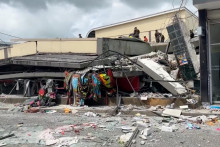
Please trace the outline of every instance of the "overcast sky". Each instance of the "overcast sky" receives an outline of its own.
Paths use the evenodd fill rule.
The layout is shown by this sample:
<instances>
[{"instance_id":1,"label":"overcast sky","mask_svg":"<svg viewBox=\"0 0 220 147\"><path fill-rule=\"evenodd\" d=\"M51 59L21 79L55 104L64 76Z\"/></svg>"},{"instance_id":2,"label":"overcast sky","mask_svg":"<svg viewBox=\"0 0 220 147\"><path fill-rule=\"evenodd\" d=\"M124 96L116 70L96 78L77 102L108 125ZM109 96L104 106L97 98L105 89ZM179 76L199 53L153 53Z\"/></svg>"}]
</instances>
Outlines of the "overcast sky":
<instances>
[{"instance_id":1,"label":"overcast sky","mask_svg":"<svg viewBox=\"0 0 220 147\"><path fill-rule=\"evenodd\" d=\"M0 32L9 34L23 38L68 38L77 37L80 32L84 38L89 30L93 28L126 20L134 18L143 16L154 13L179 7L182 0L0 0ZM193 12L197 10L192 4L192 0L185 0L186 7ZM7 41L12 38L11 37L0 34L0 39Z\"/></svg>"}]
</instances>

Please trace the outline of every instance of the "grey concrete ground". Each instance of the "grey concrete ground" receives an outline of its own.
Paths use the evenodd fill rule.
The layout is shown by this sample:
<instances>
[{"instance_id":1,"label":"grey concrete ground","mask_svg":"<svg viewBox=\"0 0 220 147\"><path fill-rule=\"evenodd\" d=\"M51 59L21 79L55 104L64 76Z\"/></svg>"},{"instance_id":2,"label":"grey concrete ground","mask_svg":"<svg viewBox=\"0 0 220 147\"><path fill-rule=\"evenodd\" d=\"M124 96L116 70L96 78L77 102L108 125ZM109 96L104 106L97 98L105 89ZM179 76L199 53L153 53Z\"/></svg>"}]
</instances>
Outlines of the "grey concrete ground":
<instances>
[{"instance_id":1,"label":"grey concrete ground","mask_svg":"<svg viewBox=\"0 0 220 147\"><path fill-rule=\"evenodd\" d=\"M181 122L177 119L172 119L159 117L135 116L121 116L112 117L102 114L96 117L89 117L82 114L73 114L55 113L51 114L43 113L28 113L18 112L0 111L0 136L9 133L14 133L15 136L6 139L0 140L0 144L4 142L6 147L32 147L45 146L45 142L40 138L40 134L45 130L49 128L53 131L57 128L62 126L71 125L79 126L79 133L73 131L75 130L66 131L62 133L57 133L53 134L55 138L70 137L76 137L80 140L76 143L70 146L82 147L80 146L87 147L85 146L91 147L106 146L119 147L124 145L119 143L119 137L124 134L121 128L123 126L132 127L132 125L140 130L140 132L146 127L150 128L150 134L145 140L139 137L140 133L138 135L135 139L136 143L131 145L134 147L144 146L161 147L193 147L202 146L216 147L220 146L220 131L215 130L220 127L220 123L215 124L215 126L209 126L206 124L198 124L202 129L194 129L190 130L186 129L186 121ZM173 125L178 129L174 132L162 132L160 128L163 125L169 125ZM145 141L145 145L140 145L140 141ZM59 144L54 145L59 147Z\"/></svg>"}]
</instances>

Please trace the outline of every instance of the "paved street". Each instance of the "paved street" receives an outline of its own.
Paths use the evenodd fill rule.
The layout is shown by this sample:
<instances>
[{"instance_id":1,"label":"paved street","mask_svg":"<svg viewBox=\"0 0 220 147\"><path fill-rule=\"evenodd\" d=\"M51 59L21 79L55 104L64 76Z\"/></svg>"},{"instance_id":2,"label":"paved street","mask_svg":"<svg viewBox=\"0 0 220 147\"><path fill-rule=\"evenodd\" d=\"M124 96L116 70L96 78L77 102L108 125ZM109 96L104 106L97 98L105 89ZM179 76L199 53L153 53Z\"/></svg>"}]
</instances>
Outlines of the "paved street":
<instances>
[{"instance_id":1,"label":"paved street","mask_svg":"<svg viewBox=\"0 0 220 147\"><path fill-rule=\"evenodd\" d=\"M71 137L73 138L77 136L77 142L69 146L84 146L110 146L114 147L119 146L123 146L122 142L120 143L120 136L122 135L132 127L137 127L140 131L135 139L136 143L131 145L134 147L139 146L165 147L176 146L190 147L203 146L218 147L220 143L219 136L220 138L220 131L215 130L220 127L219 123L215 124L215 126L210 126L206 124L198 124L202 129L191 129L193 130L186 129L186 122L181 122L177 119L172 119L159 117L135 116L122 116L112 117L102 114L95 117L91 116L86 116L82 114L73 114L55 113L51 114L43 113L29 113L0 111L0 135L13 133L14 136L1 140L0 139L0 144L6 143L5 147L32 147L45 146L45 141L49 138L41 138L42 133L49 128L53 133L53 137L57 139L61 138L68 139L67 137ZM160 127L167 124L167 122L170 124L175 125L175 132L162 132ZM145 127L150 128L150 135L147 136L145 140L140 137L141 132ZM55 146L61 146L65 144L65 140L63 142L55 144ZM70 124L73 129L68 130L65 126L69 126ZM59 131L59 127L63 127L64 131ZM139 144L141 141L145 141L144 145Z\"/></svg>"}]
</instances>

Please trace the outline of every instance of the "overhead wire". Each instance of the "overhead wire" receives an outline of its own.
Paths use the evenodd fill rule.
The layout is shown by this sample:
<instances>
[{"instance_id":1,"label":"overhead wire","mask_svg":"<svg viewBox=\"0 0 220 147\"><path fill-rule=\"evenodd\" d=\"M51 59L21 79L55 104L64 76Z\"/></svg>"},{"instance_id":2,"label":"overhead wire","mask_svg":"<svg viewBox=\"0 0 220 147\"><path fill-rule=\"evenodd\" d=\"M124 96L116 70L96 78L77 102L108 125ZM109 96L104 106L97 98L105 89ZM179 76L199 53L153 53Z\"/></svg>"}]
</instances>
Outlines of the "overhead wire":
<instances>
[{"instance_id":1,"label":"overhead wire","mask_svg":"<svg viewBox=\"0 0 220 147\"><path fill-rule=\"evenodd\" d=\"M23 39L23 38L17 36L11 35L6 33L0 32L0 34L12 37L14 38Z\"/></svg>"},{"instance_id":2,"label":"overhead wire","mask_svg":"<svg viewBox=\"0 0 220 147\"><path fill-rule=\"evenodd\" d=\"M197 12L199 11L197 9L195 12L191 12L192 14L188 16L182 18L182 17L176 15L177 18L178 16L178 19L182 19L185 20L192 17L195 17ZM188 0L181 0L182 1L180 5L179 10L183 7L187 7L186 6L188 2ZM191 27L194 28L195 28L196 22L193 22L193 19L189 19L188 21L190 21L193 26ZM185 3L183 2L185 1ZM176 12L176 14L177 14L177 13Z\"/></svg>"},{"instance_id":3,"label":"overhead wire","mask_svg":"<svg viewBox=\"0 0 220 147\"><path fill-rule=\"evenodd\" d=\"M1 39L0 40L0 41L4 43L4 44L8 44L6 42Z\"/></svg>"},{"instance_id":4,"label":"overhead wire","mask_svg":"<svg viewBox=\"0 0 220 147\"><path fill-rule=\"evenodd\" d=\"M192 14L188 16L183 18L179 17L179 19L186 19L194 16L195 18L195 14L199 11L197 9L196 11L192 13Z\"/></svg>"},{"instance_id":5,"label":"overhead wire","mask_svg":"<svg viewBox=\"0 0 220 147\"><path fill-rule=\"evenodd\" d=\"M174 0L172 0L172 6L174 10Z\"/></svg>"},{"instance_id":6,"label":"overhead wire","mask_svg":"<svg viewBox=\"0 0 220 147\"><path fill-rule=\"evenodd\" d=\"M169 23L171 19L172 21L173 17L173 16L170 17L169 15L171 14L167 14L166 20L165 21L161 26L160 31L161 29L161 32L162 34L165 29L166 31L167 21ZM175 15L180 12L181 8L184 7L185 7L186 3L187 5L188 0L186 1L185 2L184 6L183 6L184 0L181 0L181 3L179 9L176 13ZM171 4L174 10L175 7L174 4L174 0L173 0Z\"/></svg>"},{"instance_id":7,"label":"overhead wire","mask_svg":"<svg viewBox=\"0 0 220 147\"><path fill-rule=\"evenodd\" d=\"M169 23L170 19L174 18L173 17L169 17L169 14L168 13L165 21L162 25L161 24L160 30L162 30L166 29L166 26L167 24L166 25L167 19ZM175 7L174 4L174 0L172 0L171 6L172 4L172 9L176 8ZM163 24L163 28L162 26ZM169 18L169 21L168 19Z\"/></svg>"},{"instance_id":8,"label":"overhead wire","mask_svg":"<svg viewBox=\"0 0 220 147\"><path fill-rule=\"evenodd\" d=\"M183 4L185 0L180 0L181 2L178 10L173 17L174 19L174 17L178 17L178 15L177 15L181 10L181 9L183 6Z\"/></svg>"},{"instance_id":9,"label":"overhead wire","mask_svg":"<svg viewBox=\"0 0 220 147\"><path fill-rule=\"evenodd\" d=\"M179 11L180 11L184 2L184 0L181 0L181 5L180 3Z\"/></svg>"},{"instance_id":10,"label":"overhead wire","mask_svg":"<svg viewBox=\"0 0 220 147\"><path fill-rule=\"evenodd\" d=\"M195 29L197 25L196 23L196 19L189 19L189 18L197 16L195 15L198 11L197 9L196 11L192 13L192 14L188 16L183 18L179 17L179 19L186 20L184 19L188 19L188 22L189 20L192 25L192 29L193 27Z\"/></svg>"},{"instance_id":11,"label":"overhead wire","mask_svg":"<svg viewBox=\"0 0 220 147\"><path fill-rule=\"evenodd\" d=\"M188 0L186 0L185 3L184 7L188 4Z\"/></svg>"},{"instance_id":12,"label":"overhead wire","mask_svg":"<svg viewBox=\"0 0 220 147\"><path fill-rule=\"evenodd\" d=\"M187 19L196 15L194 14L198 12L198 10L194 12L190 15L186 17L182 18L179 16L176 15L181 11L181 8L186 7L186 6L188 2L188 0L181 0L181 5L180 3L179 9L174 16L175 18L175 16L179 18L177 19ZM191 23L193 24L193 28L195 28L194 25L195 27L195 22L191 22L194 21L190 19ZM172 1L172 5L174 9L174 0Z\"/></svg>"}]
</instances>

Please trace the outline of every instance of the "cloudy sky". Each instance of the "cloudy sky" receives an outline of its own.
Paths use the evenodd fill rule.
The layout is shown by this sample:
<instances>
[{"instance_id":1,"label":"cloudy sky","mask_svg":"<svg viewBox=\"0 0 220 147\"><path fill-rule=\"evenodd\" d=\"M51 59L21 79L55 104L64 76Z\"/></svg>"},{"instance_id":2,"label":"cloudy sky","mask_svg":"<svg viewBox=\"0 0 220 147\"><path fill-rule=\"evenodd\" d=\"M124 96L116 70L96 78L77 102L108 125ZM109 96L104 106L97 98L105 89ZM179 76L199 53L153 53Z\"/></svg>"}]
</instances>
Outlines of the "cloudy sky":
<instances>
[{"instance_id":1,"label":"cloudy sky","mask_svg":"<svg viewBox=\"0 0 220 147\"><path fill-rule=\"evenodd\" d=\"M84 38L88 31L93 28L126 20L134 18L143 16L154 13L179 7L181 3L181 0L0 0L0 40L8 41L11 37L1 34L4 33L23 38L68 38L77 37L80 32ZM197 10L192 4L192 0L185 0L184 5L193 12Z\"/></svg>"}]
</instances>

